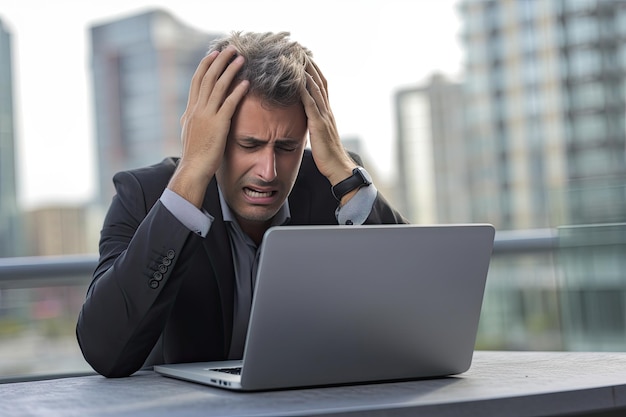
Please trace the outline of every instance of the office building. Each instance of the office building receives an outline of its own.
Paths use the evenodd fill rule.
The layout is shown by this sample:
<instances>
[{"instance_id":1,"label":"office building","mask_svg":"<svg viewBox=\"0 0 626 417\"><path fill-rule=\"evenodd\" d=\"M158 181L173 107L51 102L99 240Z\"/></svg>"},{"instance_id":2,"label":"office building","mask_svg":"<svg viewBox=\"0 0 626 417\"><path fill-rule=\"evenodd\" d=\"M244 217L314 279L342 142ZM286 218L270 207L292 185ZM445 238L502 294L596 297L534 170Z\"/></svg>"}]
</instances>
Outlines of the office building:
<instances>
[{"instance_id":1,"label":"office building","mask_svg":"<svg viewBox=\"0 0 626 417\"><path fill-rule=\"evenodd\" d=\"M29 250L28 256L43 256L88 254L97 253L97 246L98 240L97 236L90 236L89 231L94 229L89 224L90 218L88 206L52 205L39 207L28 211L24 216L24 221Z\"/></svg>"},{"instance_id":2,"label":"office building","mask_svg":"<svg viewBox=\"0 0 626 417\"><path fill-rule=\"evenodd\" d=\"M22 256L21 222L17 199L16 180L16 164L14 115L13 92L13 77L12 36L5 24L0 19L0 257Z\"/></svg>"},{"instance_id":3,"label":"office building","mask_svg":"<svg viewBox=\"0 0 626 417\"><path fill-rule=\"evenodd\" d=\"M471 217L469 212L470 196L466 180L468 171L463 130L463 93L461 84L447 80L442 74L435 74L425 86L400 89L395 95L396 124L397 128L397 165L399 173L398 189L403 191L398 194L398 207L413 223L461 223L470 221Z\"/></svg>"},{"instance_id":4,"label":"office building","mask_svg":"<svg viewBox=\"0 0 626 417\"><path fill-rule=\"evenodd\" d=\"M204 33L187 26L165 11L154 10L93 26L91 30L93 85L95 108L99 189L99 203L107 207L113 194L112 177L118 171L156 163L168 156L180 155L180 119L185 109L191 78L198 64L207 51L211 41L221 35Z\"/></svg>"},{"instance_id":5,"label":"office building","mask_svg":"<svg viewBox=\"0 0 626 417\"><path fill-rule=\"evenodd\" d=\"M466 58L464 87L465 113L465 136L472 221L489 221L501 230L558 227L560 248L555 257L549 254L523 256L514 261L504 259L492 267L501 273L490 283L500 298L491 298L484 308L486 329L500 328L511 346L521 346L522 338L512 343L509 335L531 328L539 340L560 325L563 332L554 348L596 350L622 350L625 345L623 335L626 330L625 234L626 212L626 0L525 0L465 0L460 3Z\"/></svg>"},{"instance_id":6,"label":"office building","mask_svg":"<svg viewBox=\"0 0 626 417\"><path fill-rule=\"evenodd\" d=\"M626 74L626 2L613 0L479 1L461 1L460 10L464 24L463 36L466 54L466 133L473 219L489 221L504 229L520 229L565 224L582 224L626 221L626 112L624 86Z\"/></svg>"}]
</instances>

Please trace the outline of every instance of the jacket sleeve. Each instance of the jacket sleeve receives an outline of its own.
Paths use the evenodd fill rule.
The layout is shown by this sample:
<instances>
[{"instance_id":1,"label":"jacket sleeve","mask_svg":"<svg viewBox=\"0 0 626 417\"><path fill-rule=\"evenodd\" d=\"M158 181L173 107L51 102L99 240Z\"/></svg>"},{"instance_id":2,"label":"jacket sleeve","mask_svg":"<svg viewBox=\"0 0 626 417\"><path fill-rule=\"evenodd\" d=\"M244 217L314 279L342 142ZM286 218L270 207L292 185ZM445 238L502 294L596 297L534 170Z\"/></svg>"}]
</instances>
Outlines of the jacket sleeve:
<instances>
[{"instance_id":1,"label":"jacket sleeve","mask_svg":"<svg viewBox=\"0 0 626 417\"><path fill-rule=\"evenodd\" d=\"M365 222L365 224L407 224L410 222L389 204L380 192L378 192L370 213Z\"/></svg>"},{"instance_id":2,"label":"jacket sleeve","mask_svg":"<svg viewBox=\"0 0 626 417\"><path fill-rule=\"evenodd\" d=\"M370 213L363 224L408 224L409 222L403 215L391 206L391 205L378 190ZM349 154L355 163L361 166L364 166L360 155L350 151Z\"/></svg>"},{"instance_id":3,"label":"jacket sleeve","mask_svg":"<svg viewBox=\"0 0 626 417\"><path fill-rule=\"evenodd\" d=\"M116 175L114 181L117 191L104 221L100 242L100 259L79 316L76 329L78 342L86 361L99 373L108 377L127 376L140 369L162 332L175 299L182 277L179 271L184 268L185 253L194 250L202 240L183 225L158 201L149 207L140 183L132 173L124 172Z\"/></svg>"}]
</instances>

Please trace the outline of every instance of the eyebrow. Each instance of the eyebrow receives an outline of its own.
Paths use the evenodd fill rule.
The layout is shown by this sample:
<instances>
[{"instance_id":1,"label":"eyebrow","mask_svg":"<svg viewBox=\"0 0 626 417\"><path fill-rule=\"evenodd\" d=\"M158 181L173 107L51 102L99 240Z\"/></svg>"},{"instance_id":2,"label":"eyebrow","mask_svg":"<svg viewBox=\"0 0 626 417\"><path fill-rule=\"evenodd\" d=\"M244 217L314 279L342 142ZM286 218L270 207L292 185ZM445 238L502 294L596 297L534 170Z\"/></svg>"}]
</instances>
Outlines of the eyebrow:
<instances>
[{"instance_id":1,"label":"eyebrow","mask_svg":"<svg viewBox=\"0 0 626 417\"><path fill-rule=\"evenodd\" d=\"M265 140L249 136L245 136L247 137L242 137L237 140L251 145L260 145L268 143L268 140ZM280 145L297 146L299 145L300 141L296 139L290 138L282 138L276 140L276 144Z\"/></svg>"}]
</instances>

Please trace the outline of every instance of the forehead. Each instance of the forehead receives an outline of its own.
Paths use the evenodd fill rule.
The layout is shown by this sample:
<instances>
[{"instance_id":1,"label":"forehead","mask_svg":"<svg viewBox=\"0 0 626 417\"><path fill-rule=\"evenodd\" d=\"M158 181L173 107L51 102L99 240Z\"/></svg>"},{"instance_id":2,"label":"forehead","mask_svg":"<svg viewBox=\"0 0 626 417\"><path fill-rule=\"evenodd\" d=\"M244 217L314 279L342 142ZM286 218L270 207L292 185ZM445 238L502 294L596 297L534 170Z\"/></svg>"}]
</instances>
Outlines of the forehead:
<instances>
[{"instance_id":1,"label":"forehead","mask_svg":"<svg viewBox=\"0 0 626 417\"><path fill-rule=\"evenodd\" d=\"M305 112L301 103L297 103L287 107L275 106L270 106L254 95L248 95L242 99L236 112L233 117L231 125L231 134L238 136L244 136L267 140L286 138L297 139L301 139L305 137L307 126L307 121Z\"/></svg>"}]
</instances>

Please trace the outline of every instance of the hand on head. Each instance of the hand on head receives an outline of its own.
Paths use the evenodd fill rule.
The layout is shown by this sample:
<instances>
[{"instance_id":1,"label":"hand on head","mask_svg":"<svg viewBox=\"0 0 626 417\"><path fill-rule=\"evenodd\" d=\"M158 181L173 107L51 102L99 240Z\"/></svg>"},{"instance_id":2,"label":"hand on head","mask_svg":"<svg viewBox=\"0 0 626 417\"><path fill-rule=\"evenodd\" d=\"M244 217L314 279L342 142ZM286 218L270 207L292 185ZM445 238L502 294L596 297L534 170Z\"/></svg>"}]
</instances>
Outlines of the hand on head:
<instances>
[{"instance_id":1,"label":"hand on head","mask_svg":"<svg viewBox=\"0 0 626 417\"><path fill-rule=\"evenodd\" d=\"M243 65L244 57L238 56L234 47L227 47L221 52L213 51L200 62L192 79L186 110L181 118L182 134L182 155L179 167L168 187L198 207L201 206L206 186L221 164L232 118L239 103L246 94L249 84L248 80L241 80L234 83L237 74Z\"/></svg>"},{"instance_id":2,"label":"hand on head","mask_svg":"<svg viewBox=\"0 0 626 417\"><path fill-rule=\"evenodd\" d=\"M315 162L321 173L327 177L332 186L350 176L353 168L357 166L347 153L341 142L337 127L329 101L327 81L314 61L309 58L306 67L306 84L301 87L301 96L307 117L311 148Z\"/></svg>"},{"instance_id":3,"label":"hand on head","mask_svg":"<svg viewBox=\"0 0 626 417\"><path fill-rule=\"evenodd\" d=\"M187 107L181 119L182 131L182 156L177 169L168 187L198 207L202 204L208 183L222 165L227 142L232 126L232 120L249 89L254 91L269 109L288 107L301 100L303 106L314 160L320 172L334 185L351 175L353 169L356 165L342 145L333 113L330 106L327 81L307 50L298 44L288 40L287 33L243 34L235 32L229 40L223 43L201 61L192 79ZM238 53L238 48L248 59L245 74L254 74L250 80L240 78L245 58ZM297 65L304 60L305 64L304 81ZM254 69L249 73L250 66Z\"/></svg>"}]
</instances>

